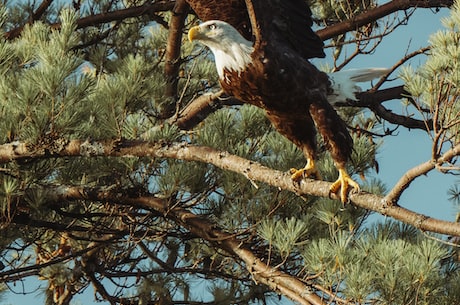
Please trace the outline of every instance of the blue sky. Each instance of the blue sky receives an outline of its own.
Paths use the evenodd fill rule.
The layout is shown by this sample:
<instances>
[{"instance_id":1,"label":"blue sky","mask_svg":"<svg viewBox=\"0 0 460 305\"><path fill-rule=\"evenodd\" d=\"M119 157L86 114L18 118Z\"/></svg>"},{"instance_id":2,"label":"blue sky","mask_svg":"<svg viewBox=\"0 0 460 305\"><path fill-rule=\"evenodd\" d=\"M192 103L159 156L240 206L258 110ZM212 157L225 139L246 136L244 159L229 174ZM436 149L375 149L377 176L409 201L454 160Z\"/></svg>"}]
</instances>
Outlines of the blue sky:
<instances>
[{"instance_id":1,"label":"blue sky","mask_svg":"<svg viewBox=\"0 0 460 305\"><path fill-rule=\"evenodd\" d=\"M384 40L374 54L360 57L351 63L347 68L374 67L390 67L404 56L406 51L410 52L427 45L427 40L430 34L441 28L440 18L448 15L448 10L444 9L435 14L430 9L419 9L411 18L409 25L401 27ZM377 176L390 188L394 185L407 170L430 159L431 142L427 134L419 130L408 131L399 127L397 136L385 138L378 159L380 170ZM457 210L447 199L447 190L459 179L449 175L445 175L432 171L425 177L419 177L403 195L400 201L401 205L409 209L437 218L448 220L454 220ZM3 295L0 301L0 305L7 304L44 304L44 298L38 291L29 295L18 295L10 293ZM72 304L109 304L107 303L95 303L92 289L90 286L84 296L77 297ZM27 280L26 285L26 291L35 291L41 284L43 289L46 283L35 280ZM400 101L391 101L385 105L398 112L403 108ZM414 67L423 61L424 57L420 56L411 61ZM400 84L395 82L391 86Z\"/></svg>"},{"instance_id":2,"label":"blue sky","mask_svg":"<svg viewBox=\"0 0 460 305\"><path fill-rule=\"evenodd\" d=\"M411 18L409 25L400 28L383 42L373 55L361 57L356 63L357 67L376 66L392 66L407 53L409 53L427 45L427 40L431 34L442 28L440 19L449 15L449 10L445 9L437 13L427 9L419 9ZM384 181L388 188L392 188L407 170L429 160L431 155L431 141L426 132L419 130L409 130L399 127L397 135L385 138L378 160L380 167L380 171L377 177ZM457 210L448 199L447 190L460 179L454 176L442 174L436 171L432 171L426 176L417 178L404 193L399 204L411 210L437 218L454 221ZM404 107L401 102L395 101L386 102L385 106L393 110L397 113L402 113ZM425 55L420 55L409 61L415 67L424 61ZM391 86L401 84L397 79Z\"/></svg>"}]
</instances>

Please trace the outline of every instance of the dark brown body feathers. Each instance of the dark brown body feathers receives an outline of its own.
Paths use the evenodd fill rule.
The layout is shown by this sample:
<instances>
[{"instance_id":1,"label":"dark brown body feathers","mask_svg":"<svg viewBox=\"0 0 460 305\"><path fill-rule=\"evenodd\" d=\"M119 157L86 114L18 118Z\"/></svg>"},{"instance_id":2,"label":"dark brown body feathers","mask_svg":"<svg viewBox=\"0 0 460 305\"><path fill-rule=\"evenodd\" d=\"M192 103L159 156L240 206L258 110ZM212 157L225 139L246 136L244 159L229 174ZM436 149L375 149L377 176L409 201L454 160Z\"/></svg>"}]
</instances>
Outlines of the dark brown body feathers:
<instances>
[{"instance_id":1,"label":"dark brown body feathers","mask_svg":"<svg viewBox=\"0 0 460 305\"><path fill-rule=\"evenodd\" d=\"M193 9L202 20L221 20L230 23L245 37L251 36L254 43L254 51L251 56L253 61L243 72L226 71L220 85L225 91L243 101L264 109L269 119L277 130L300 148L308 158L316 158L316 129L321 134L337 166L344 167L352 152L352 139L345 124L327 100L327 94L330 85L328 76L319 70L306 59L316 57L324 57L322 40L311 30L312 23L310 10L304 0L187 0Z\"/></svg>"}]
</instances>

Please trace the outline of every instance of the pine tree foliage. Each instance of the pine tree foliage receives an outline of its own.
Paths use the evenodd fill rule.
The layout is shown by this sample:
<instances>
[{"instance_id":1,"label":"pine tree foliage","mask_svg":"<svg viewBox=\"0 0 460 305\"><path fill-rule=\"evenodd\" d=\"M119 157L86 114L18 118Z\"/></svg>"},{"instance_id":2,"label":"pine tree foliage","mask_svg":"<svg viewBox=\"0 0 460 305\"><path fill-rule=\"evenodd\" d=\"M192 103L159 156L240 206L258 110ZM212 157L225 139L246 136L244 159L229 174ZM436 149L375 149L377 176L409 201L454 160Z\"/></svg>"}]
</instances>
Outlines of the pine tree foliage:
<instances>
[{"instance_id":1,"label":"pine tree foliage","mask_svg":"<svg viewBox=\"0 0 460 305\"><path fill-rule=\"evenodd\" d=\"M415 100L422 114L436 120L437 129L434 131L440 134L434 134L433 138L441 137L444 141L437 144L440 145L451 142L454 143L458 142L458 104L460 79L458 73L459 58L460 52L459 46L460 10L458 2L456 2L451 15L441 20L446 29L439 31L431 36L430 41L431 46L430 55L425 64L419 67L416 72L411 66L406 67L401 76L405 82L405 86Z\"/></svg>"},{"instance_id":2,"label":"pine tree foliage","mask_svg":"<svg viewBox=\"0 0 460 305\"><path fill-rule=\"evenodd\" d=\"M142 155L96 155L89 144L78 156L64 157L57 154L71 141L113 143L113 150L121 149L116 143L152 143L164 147L178 143L215 148L281 171L304 165L305 158L297 148L273 129L261 110L248 105L223 107L209 115L191 130L181 130L176 123L180 113L198 96L219 90L214 65L209 52L182 39L177 94L172 97L165 93L171 81L165 74L169 25L175 14L165 11L80 27L77 21L84 17L161 2L87 0L52 4L40 18L31 18L31 12L37 12L39 3L4 1L0 15L3 34L25 24L18 38L0 39L0 145L24 143L33 151L44 151L46 158L25 158L18 161L3 161L0 170L0 275L5 289L21 293L32 293L36 289L15 284L31 276L45 290L46 304L71 304L80 293L108 304L271 304L279 302L279 296L268 287L258 283L251 268L221 247L220 236L211 236L206 240L190 231L184 218L191 217L212 223L208 230L219 229L249 248L259 260L300 280L327 304L459 304L460 275L456 248L428 239L415 228L390 221L374 224L368 223L369 211L326 198L303 196L248 179L244 174L227 171L208 163ZM441 144L458 141L458 120L452 107L458 107L455 68L444 62L436 62L437 57L455 57L460 7L455 7L453 17L445 21L450 31L433 37L432 57L412 81L407 78L407 87L421 107L441 111L439 122L443 134ZM355 144L349 170L355 177L363 177L363 189L376 194L386 193L384 183L372 177L378 168L376 158L382 141L372 136L383 128L376 117L359 107L351 107L339 111L351 129ZM338 22L375 6L374 2L314 1L317 22ZM332 181L338 175L327 150L320 146L318 165L325 181ZM185 21L185 30L197 21L191 14ZM152 202L161 202L164 209L157 209ZM374 24L366 35L377 29Z\"/></svg>"},{"instance_id":3,"label":"pine tree foliage","mask_svg":"<svg viewBox=\"0 0 460 305\"><path fill-rule=\"evenodd\" d=\"M459 100L460 94L460 80L459 76L460 54L460 49L459 45L460 37L459 31L460 27L460 6L459 2L455 2L450 16L442 19L442 23L445 29L441 30L430 36L430 55L424 65L422 65L416 70L411 66L406 66L401 73L401 77L404 81L407 89L411 95L409 98L413 101L421 116L426 120L430 119L433 120L434 129L430 132L430 136L433 142L433 154L432 158L435 159L444 151L456 145L460 140L460 122L459 118L460 108ZM449 191L452 201L456 201L458 197L458 188L455 184Z\"/></svg>"},{"instance_id":4,"label":"pine tree foliage","mask_svg":"<svg viewBox=\"0 0 460 305\"><path fill-rule=\"evenodd\" d=\"M342 21L346 19L349 19L365 10L376 6L376 2L371 0L361 1L333 1L321 0L319 1L310 1L314 12L317 17L322 20L331 22L332 20L336 21Z\"/></svg>"}]
</instances>

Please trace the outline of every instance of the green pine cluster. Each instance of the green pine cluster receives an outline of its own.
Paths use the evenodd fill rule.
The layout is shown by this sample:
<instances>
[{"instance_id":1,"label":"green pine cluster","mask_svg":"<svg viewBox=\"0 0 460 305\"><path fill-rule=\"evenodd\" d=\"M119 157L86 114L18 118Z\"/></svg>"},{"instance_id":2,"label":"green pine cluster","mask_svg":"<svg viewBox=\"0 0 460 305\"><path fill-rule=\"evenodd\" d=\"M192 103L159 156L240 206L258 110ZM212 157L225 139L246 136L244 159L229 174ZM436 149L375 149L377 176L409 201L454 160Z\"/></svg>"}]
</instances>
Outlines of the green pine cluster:
<instances>
[{"instance_id":1,"label":"green pine cluster","mask_svg":"<svg viewBox=\"0 0 460 305\"><path fill-rule=\"evenodd\" d=\"M450 15L441 20L445 29L438 31L430 36L430 50L426 62L416 69L410 65L406 66L402 69L400 77L405 82L405 87L410 94L405 103L414 105L418 116L427 121L431 121L432 128L429 133L433 143L432 160L436 159L460 142L460 122L459 118L460 108L460 77L459 73L460 65L460 2L455 1ZM449 191L450 200L458 205L460 201L460 190L457 182ZM445 172L450 171L446 168Z\"/></svg>"},{"instance_id":2,"label":"green pine cluster","mask_svg":"<svg viewBox=\"0 0 460 305\"><path fill-rule=\"evenodd\" d=\"M251 181L243 175L222 170L210 164L148 157L82 157L31 159L3 163L0 168L0 275L5 284L10 286L32 275L45 285L46 304L69 304L74 294L94 295L92 291L94 283L106 284L106 293L118 300L110 299L99 290L94 297L112 304L193 304L201 301L216 304L262 304L279 301L278 296L267 287L255 283L244 265L210 243L203 241L160 213L115 201L55 200L56 193L68 186L84 187L89 190L115 190L122 196L148 196L164 199L171 208L183 208L210 220L223 230L237 235L255 254L266 262L302 280L331 304L460 304L460 276L455 249L426 237L414 229L389 221L376 224L369 222L370 212L340 202L295 194ZM55 151L69 140L128 140L167 144L180 142L219 149L282 171L305 165L304 156L294 145L274 131L261 110L248 105L228 107L216 111L191 130L180 130L171 119L164 117L165 109L183 110L196 96L218 90L213 62L209 51L189 43L183 38L177 99L165 95L166 79L164 73L168 28L146 17L77 29L78 13L73 9L52 6L41 22L26 25L18 39L0 39L0 144L26 143L32 148ZM348 126L359 127L353 130L355 145L349 171L362 179L363 189L378 194L385 193L385 185L371 177L376 169L379 143L365 132L382 128L375 118L360 109L352 108L340 112ZM34 6L25 2L18 5L11 3L2 7L2 30L6 32L22 24ZM320 147L319 167L324 179L330 181L336 180L336 170L326 149ZM82 1L80 12L100 12L111 5L134 6L137 2ZM19 269L66 256L71 257L28 273ZM155 17L166 25L172 17L170 13L158 13ZM61 21L60 29L54 29L46 23ZM191 15L186 22L188 27L196 21ZM9 275L1 272L18 269Z\"/></svg>"}]
</instances>

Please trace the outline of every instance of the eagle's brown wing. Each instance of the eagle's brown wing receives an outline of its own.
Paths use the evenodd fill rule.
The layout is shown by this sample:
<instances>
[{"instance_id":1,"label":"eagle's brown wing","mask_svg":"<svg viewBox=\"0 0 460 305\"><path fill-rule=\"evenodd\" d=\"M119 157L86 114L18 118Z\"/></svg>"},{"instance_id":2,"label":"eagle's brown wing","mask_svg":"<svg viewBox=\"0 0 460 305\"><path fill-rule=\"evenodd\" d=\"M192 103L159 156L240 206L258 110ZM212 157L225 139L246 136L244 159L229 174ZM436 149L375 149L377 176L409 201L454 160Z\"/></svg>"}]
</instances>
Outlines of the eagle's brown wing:
<instances>
[{"instance_id":1,"label":"eagle's brown wing","mask_svg":"<svg viewBox=\"0 0 460 305\"><path fill-rule=\"evenodd\" d=\"M235 28L248 40L252 41L252 29L251 29L249 17L244 0L187 0L192 9L195 13L202 21L215 20L219 20L224 21L230 24Z\"/></svg>"},{"instance_id":2,"label":"eagle's brown wing","mask_svg":"<svg viewBox=\"0 0 460 305\"><path fill-rule=\"evenodd\" d=\"M205 21L210 20L219 20L227 22L237 29L247 40L259 42L269 42L275 44L282 44L297 52L305 59L317 57L325 57L323 50L323 44L321 40L311 28L313 24L311 16L311 10L304 0L194 0L187 0L193 10L201 20Z\"/></svg>"},{"instance_id":3,"label":"eagle's brown wing","mask_svg":"<svg viewBox=\"0 0 460 305\"><path fill-rule=\"evenodd\" d=\"M322 41L312 28L313 24L311 11L305 0L245 0L255 39L256 49L260 43L271 44L271 47L287 47L292 51L296 51L302 58L307 59L318 57L321 58L325 57Z\"/></svg>"}]
</instances>

